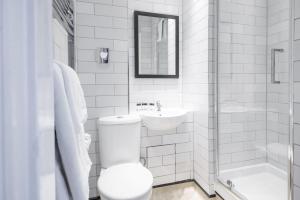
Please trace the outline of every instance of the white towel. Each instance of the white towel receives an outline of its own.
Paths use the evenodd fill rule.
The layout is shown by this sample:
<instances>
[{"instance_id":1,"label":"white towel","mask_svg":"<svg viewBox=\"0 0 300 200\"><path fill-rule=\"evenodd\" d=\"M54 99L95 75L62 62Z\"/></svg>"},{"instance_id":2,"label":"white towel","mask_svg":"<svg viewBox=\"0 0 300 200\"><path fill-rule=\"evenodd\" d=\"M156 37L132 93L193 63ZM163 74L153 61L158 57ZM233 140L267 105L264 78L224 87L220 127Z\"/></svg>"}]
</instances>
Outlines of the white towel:
<instances>
[{"instance_id":1,"label":"white towel","mask_svg":"<svg viewBox=\"0 0 300 200\"><path fill-rule=\"evenodd\" d=\"M55 174L55 178L56 196L55 200L71 200L72 198L67 181L62 164L62 163L58 147L56 142L55 157L56 157Z\"/></svg>"},{"instance_id":2,"label":"white towel","mask_svg":"<svg viewBox=\"0 0 300 200\"><path fill-rule=\"evenodd\" d=\"M79 122L77 123L85 123L87 120L87 111L86 104L83 91L77 74L71 67L66 65L63 63L58 61L54 61L60 68L62 72L66 91L67 96L70 103L70 106L75 109L73 110L75 115L78 118Z\"/></svg>"},{"instance_id":3,"label":"white towel","mask_svg":"<svg viewBox=\"0 0 300 200\"><path fill-rule=\"evenodd\" d=\"M84 124L87 120L87 111L85 99L83 91L77 73L70 67L58 61L55 61L58 65L62 71L65 87L71 110L73 119L75 122L76 129L76 133L79 133L84 141L88 149L91 141L89 134L86 134L84 130Z\"/></svg>"},{"instance_id":4,"label":"white towel","mask_svg":"<svg viewBox=\"0 0 300 200\"><path fill-rule=\"evenodd\" d=\"M65 88L69 104L72 114L72 118L74 123L75 131L78 135L78 140L82 142L84 144L80 145L81 151L81 156L84 161L85 159L86 165L86 170L90 170L91 162L87 151L90 145L91 141L90 135L84 132L84 124L87 120L87 111L85 99L83 91L77 73L70 67L60 62L55 61L61 69L63 76Z\"/></svg>"},{"instance_id":5,"label":"white towel","mask_svg":"<svg viewBox=\"0 0 300 200\"><path fill-rule=\"evenodd\" d=\"M89 195L89 189L88 180L91 163L89 158L85 141L86 135L84 131L83 124L86 119L84 108L86 104L77 99L82 97L81 96L76 96L79 90L74 89L80 87L80 82L73 77L74 73L69 70L62 70L60 65L54 63L54 69L55 113L55 121L56 137L58 146L58 150L62 161L61 165L64 171L70 191L73 200L81 200L88 199ZM74 81L75 86L73 87L69 81Z\"/></svg>"}]
</instances>

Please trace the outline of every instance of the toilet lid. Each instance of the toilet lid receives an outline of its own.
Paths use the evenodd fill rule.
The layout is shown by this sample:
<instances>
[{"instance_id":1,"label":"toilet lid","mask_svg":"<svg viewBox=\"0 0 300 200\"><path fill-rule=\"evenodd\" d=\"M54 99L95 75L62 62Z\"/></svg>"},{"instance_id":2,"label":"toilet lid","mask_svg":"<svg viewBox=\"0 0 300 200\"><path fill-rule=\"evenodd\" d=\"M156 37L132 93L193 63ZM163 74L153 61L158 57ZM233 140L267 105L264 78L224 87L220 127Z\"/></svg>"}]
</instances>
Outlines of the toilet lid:
<instances>
[{"instance_id":1,"label":"toilet lid","mask_svg":"<svg viewBox=\"0 0 300 200\"><path fill-rule=\"evenodd\" d=\"M103 172L100 177L98 181L98 188L101 194L111 199L126 199L137 198L144 195L151 189L153 181L153 177L150 171L139 163L127 163L123 164L117 165L110 167Z\"/></svg>"}]
</instances>

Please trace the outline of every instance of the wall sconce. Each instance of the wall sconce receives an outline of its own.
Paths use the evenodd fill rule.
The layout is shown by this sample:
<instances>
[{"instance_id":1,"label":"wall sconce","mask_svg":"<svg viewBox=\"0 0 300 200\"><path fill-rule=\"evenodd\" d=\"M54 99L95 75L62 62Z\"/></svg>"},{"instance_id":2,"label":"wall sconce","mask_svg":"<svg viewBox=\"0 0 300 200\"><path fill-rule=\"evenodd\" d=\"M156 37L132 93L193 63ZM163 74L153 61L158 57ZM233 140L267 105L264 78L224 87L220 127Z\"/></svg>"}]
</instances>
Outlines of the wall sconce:
<instances>
[{"instance_id":1,"label":"wall sconce","mask_svg":"<svg viewBox=\"0 0 300 200\"><path fill-rule=\"evenodd\" d=\"M101 64L104 63L109 63L109 48L98 48L96 52L96 55L97 63Z\"/></svg>"}]
</instances>

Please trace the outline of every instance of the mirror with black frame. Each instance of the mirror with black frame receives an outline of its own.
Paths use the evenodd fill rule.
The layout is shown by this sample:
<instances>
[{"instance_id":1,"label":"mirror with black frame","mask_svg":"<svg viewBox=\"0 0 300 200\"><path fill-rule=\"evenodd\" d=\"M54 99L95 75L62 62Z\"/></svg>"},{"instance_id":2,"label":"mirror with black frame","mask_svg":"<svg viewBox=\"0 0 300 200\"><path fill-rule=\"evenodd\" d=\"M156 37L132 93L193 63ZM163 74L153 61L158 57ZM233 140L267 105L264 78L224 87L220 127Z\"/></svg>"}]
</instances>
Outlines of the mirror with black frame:
<instances>
[{"instance_id":1,"label":"mirror with black frame","mask_svg":"<svg viewBox=\"0 0 300 200\"><path fill-rule=\"evenodd\" d=\"M178 78L179 76L179 17L177 16L145 12L135 11L134 14L134 28L135 50L135 78Z\"/></svg>"}]
</instances>

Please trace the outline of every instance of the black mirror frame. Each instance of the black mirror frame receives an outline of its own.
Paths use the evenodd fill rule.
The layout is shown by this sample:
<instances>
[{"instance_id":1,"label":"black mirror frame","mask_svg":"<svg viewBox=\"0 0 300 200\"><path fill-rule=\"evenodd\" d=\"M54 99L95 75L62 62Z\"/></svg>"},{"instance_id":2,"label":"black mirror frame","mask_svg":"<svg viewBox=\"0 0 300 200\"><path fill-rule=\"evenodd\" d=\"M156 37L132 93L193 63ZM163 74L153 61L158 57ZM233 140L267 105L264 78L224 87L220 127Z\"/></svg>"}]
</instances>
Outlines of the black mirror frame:
<instances>
[{"instance_id":1,"label":"black mirror frame","mask_svg":"<svg viewBox=\"0 0 300 200\"><path fill-rule=\"evenodd\" d=\"M135 78L179 78L179 16L162 14L145 12L139 11L134 11L134 37L135 57ZM138 16L145 16L154 17L165 18L174 19L176 28L175 26L176 31L175 35L176 49L175 57L176 69L176 74L174 75L166 75L146 74L139 74L139 49L138 24Z\"/></svg>"}]
</instances>

